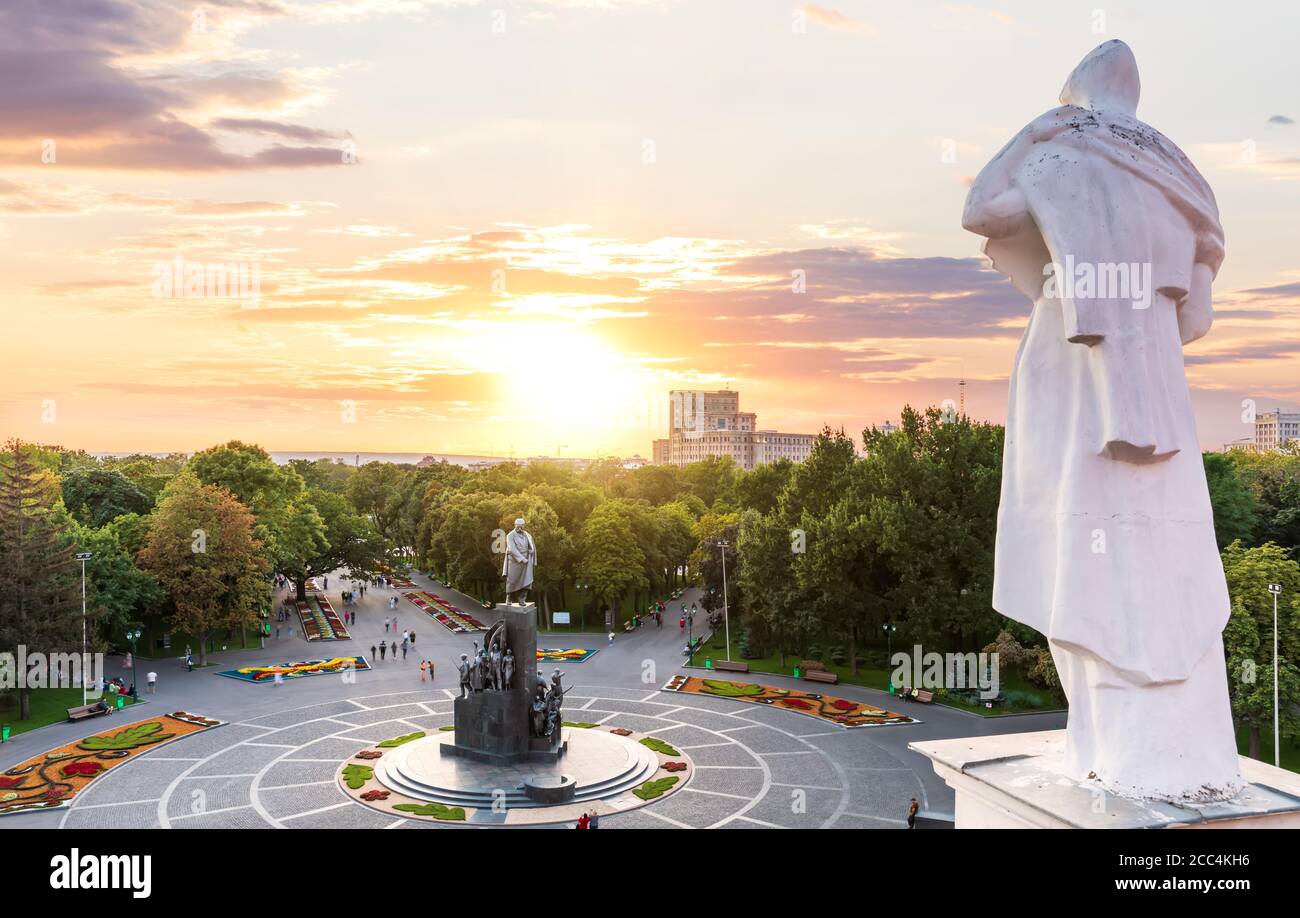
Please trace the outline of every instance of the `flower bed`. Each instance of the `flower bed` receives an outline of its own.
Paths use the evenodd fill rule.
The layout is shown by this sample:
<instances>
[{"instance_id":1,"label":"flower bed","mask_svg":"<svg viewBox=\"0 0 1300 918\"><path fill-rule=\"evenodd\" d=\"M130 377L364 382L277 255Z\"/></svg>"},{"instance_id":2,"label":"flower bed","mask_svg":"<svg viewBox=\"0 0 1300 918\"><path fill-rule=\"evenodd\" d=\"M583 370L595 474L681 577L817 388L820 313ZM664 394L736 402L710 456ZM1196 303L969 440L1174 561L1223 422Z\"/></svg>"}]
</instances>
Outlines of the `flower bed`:
<instances>
[{"instance_id":1,"label":"flower bed","mask_svg":"<svg viewBox=\"0 0 1300 918\"><path fill-rule=\"evenodd\" d=\"M324 595L310 597L311 602L301 601L295 604L306 640L313 641L349 640L351 636Z\"/></svg>"},{"instance_id":2,"label":"flower bed","mask_svg":"<svg viewBox=\"0 0 1300 918\"><path fill-rule=\"evenodd\" d=\"M560 661L572 663L581 663L597 652L598 648L572 648L568 649L550 648L537 648L536 653L537 661Z\"/></svg>"},{"instance_id":3,"label":"flower bed","mask_svg":"<svg viewBox=\"0 0 1300 918\"><path fill-rule=\"evenodd\" d=\"M354 671L367 670L371 668L364 656L342 656L326 659L258 665L238 669L218 672L219 675L259 684L273 683L277 674L284 679L289 679L326 674L340 674L349 670Z\"/></svg>"},{"instance_id":4,"label":"flower bed","mask_svg":"<svg viewBox=\"0 0 1300 918\"><path fill-rule=\"evenodd\" d=\"M24 761L0 774L0 815L43 809L63 808L92 782L107 772L152 749L184 736L220 725L220 721L180 711L154 717L124 726L118 726Z\"/></svg>"},{"instance_id":5,"label":"flower bed","mask_svg":"<svg viewBox=\"0 0 1300 918\"><path fill-rule=\"evenodd\" d=\"M333 633L336 640L350 640L351 636L346 626L341 618L324 595L312 597L318 605L321 613Z\"/></svg>"},{"instance_id":6,"label":"flower bed","mask_svg":"<svg viewBox=\"0 0 1300 918\"><path fill-rule=\"evenodd\" d=\"M793 689L783 689L751 683L745 683L676 675L664 686L663 690L707 695L780 708L824 720L847 728L898 725L916 723L916 719L867 704L837 697Z\"/></svg>"},{"instance_id":7,"label":"flower bed","mask_svg":"<svg viewBox=\"0 0 1300 918\"><path fill-rule=\"evenodd\" d=\"M402 594L410 601L424 612L455 633L466 633L472 631L486 631L487 627L474 617L457 609L448 601L423 591L410 591Z\"/></svg>"}]
</instances>

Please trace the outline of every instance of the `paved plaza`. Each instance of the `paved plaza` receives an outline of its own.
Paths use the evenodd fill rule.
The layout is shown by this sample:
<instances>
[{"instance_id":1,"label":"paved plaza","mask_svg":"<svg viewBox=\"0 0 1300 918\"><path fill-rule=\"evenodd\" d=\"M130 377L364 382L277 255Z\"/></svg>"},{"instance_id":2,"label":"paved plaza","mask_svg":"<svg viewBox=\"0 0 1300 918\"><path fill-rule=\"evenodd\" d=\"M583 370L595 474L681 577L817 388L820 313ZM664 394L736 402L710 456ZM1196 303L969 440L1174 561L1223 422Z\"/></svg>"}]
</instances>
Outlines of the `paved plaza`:
<instances>
[{"instance_id":1,"label":"paved plaza","mask_svg":"<svg viewBox=\"0 0 1300 918\"><path fill-rule=\"evenodd\" d=\"M351 799L338 784L339 767L360 750L415 731L435 732L451 723L456 675L453 662L475 636L453 634L403 599L396 613L386 608L391 591L375 589L362 599L352 641L308 644L299 637L268 640L266 650L219 654L219 665L190 673L166 660L149 662L160 674L159 689L129 719L183 709L225 721L225 725L174 741L98 778L65 809L4 817L0 827L331 828L443 828L443 824L386 813ZM684 788L636 809L601 817L608 828L901 828L910 798L937 812L952 812L951 791L935 776L928 760L905 749L909 741L1049 729L1064 725L1064 713L987 719L935 705L904 707L920 723L851 730L796 713L727 699L659 690L681 668L683 640L672 615L663 626L608 638L545 635L538 639L547 646L602 648L582 664L543 664L566 672L565 720L625 729L664 740L687 756L694 767ZM416 629L416 650L405 660L371 661L375 669L345 678L325 675L276 685L253 685L215 676L218 668L354 652L369 657L369 647L384 636L383 618L399 615L397 630ZM115 724L102 718L78 724L60 724L22 735L0 748L0 769ZM838 685L836 695L897 709L902 703L879 691ZM468 599L418 576L417 585L472 610ZM761 674L739 678L790 688L809 688L793 679ZM419 681L420 658L438 663L435 682ZM341 584L331 577L331 600Z\"/></svg>"}]
</instances>

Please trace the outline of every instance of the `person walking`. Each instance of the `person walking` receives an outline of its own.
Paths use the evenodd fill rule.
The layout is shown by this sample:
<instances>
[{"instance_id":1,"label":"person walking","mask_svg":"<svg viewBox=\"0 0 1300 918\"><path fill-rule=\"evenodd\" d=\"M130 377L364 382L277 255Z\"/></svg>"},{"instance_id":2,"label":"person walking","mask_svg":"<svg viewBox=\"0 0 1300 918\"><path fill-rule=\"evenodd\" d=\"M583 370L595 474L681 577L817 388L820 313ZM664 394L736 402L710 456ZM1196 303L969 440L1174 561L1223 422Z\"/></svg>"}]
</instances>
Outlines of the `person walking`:
<instances>
[{"instance_id":1,"label":"person walking","mask_svg":"<svg viewBox=\"0 0 1300 918\"><path fill-rule=\"evenodd\" d=\"M416 636L414 630L412 629L409 634L409 639L413 647L416 641Z\"/></svg>"},{"instance_id":2,"label":"person walking","mask_svg":"<svg viewBox=\"0 0 1300 918\"><path fill-rule=\"evenodd\" d=\"M156 694L156 686L158 677L156 672L150 671L146 675L148 694Z\"/></svg>"},{"instance_id":3,"label":"person walking","mask_svg":"<svg viewBox=\"0 0 1300 918\"><path fill-rule=\"evenodd\" d=\"M397 655L397 645L395 641L391 643L391 651L393 659L395 660Z\"/></svg>"},{"instance_id":4,"label":"person walking","mask_svg":"<svg viewBox=\"0 0 1300 918\"><path fill-rule=\"evenodd\" d=\"M381 642L379 645L379 656L381 661L385 659L387 648L385 643Z\"/></svg>"},{"instance_id":5,"label":"person walking","mask_svg":"<svg viewBox=\"0 0 1300 918\"><path fill-rule=\"evenodd\" d=\"M373 660L377 655L377 649L373 644L370 649L371 653L371 659Z\"/></svg>"},{"instance_id":6,"label":"person walking","mask_svg":"<svg viewBox=\"0 0 1300 918\"><path fill-rule=\"evenodd\" d=\"M590 815L589 826L590 829L599 829L599 814L594 812Z\"/></svg>"},{"instance_id":7,"label":"person walking","mask_svg":"<svg viewBox=\"0 0 1300 918\"><path fill-rule=\"evenodd\" d=\"M608 635L608 642L611 647L615 639L615 633L611 630Z\"/></svg>"},{"instance_id":8,"label":"person walking","mask_svg":"<svg viewBox=\"0 0 1300 918\"><path fill-rule=\"evenodd\" d=\"M919 806L917 799L913 797L911 799L907 814L907 825L908 829L914 829Z\"/></svg>"},{"instance_id":9,"label":"person walking","mask_svg":"<svg viewBox=\"0 0 1300 918\"><path fill-rule=\"evenodd\" d=\"M401 645L401 650L403 662L406 660L409 646L408 642L404 639Z\"/></svg>"},{"instance_id":10,"label":"person walking","mask_svg":"<svg viewBox=\"0 0 1300 918\"><path fill-rule=\"evenodd\" d=\"M427 661L421 660L419 668L420 672L420 681L422 682L426 681L427 671Z\"/></svg>"}]
</instances>

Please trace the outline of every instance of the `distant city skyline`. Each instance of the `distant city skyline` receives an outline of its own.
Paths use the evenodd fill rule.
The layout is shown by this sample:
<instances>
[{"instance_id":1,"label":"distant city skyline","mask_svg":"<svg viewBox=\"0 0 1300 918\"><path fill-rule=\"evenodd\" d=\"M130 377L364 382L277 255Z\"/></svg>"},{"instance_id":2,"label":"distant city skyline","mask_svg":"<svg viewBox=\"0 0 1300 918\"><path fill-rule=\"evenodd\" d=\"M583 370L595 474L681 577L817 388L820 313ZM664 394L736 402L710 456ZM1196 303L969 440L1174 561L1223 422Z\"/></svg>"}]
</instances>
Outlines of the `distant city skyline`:
<instances>
[{"instance_id":1,"label":"distant city skyline","mask_svg":"<svg viewBox=\"0 0 1300 918\"><path fill-rule=\"evenodd\" d=\"M1014 130L1053 105L1071 63L1105 39L1121 37L1135 49L1145 83L1139 115L1181 145L1215 188L1227 236L1227 260L1215 286L1216 328L1185 352L1202 447L1215 448L1253 434L1242 409L1300 408L1300 268L1290 239L1300 203L1300 61L1292 48L1300 7L1231 14L1169 1L1097 10L1095 2L883 5L860 2L521 0L502 9L473 0L228 0L220 4L113 0L73 7L18 0L0 6L0 45L8 78L0 98L0 277L9 347L0 372L0 433L97 452L189 452L237 438L283 453L365 446L368 452L647 457L671 390L738 388L768 428L813 433L826 424L859 438L863 428L962 394L971 418L1003 422L1008 371L1031 306L978 253L978 240L958 225L968 182Z\"/></svg>"}]
</instances>

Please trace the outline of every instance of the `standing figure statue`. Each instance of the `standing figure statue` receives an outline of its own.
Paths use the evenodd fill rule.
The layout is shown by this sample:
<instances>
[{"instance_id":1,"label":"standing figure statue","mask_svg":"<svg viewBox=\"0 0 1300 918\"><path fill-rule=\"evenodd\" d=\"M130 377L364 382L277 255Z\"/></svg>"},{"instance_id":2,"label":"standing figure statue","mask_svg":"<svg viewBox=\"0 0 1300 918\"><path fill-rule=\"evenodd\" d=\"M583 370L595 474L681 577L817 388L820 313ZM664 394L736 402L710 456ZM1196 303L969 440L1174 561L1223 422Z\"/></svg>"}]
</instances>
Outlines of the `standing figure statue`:
<instances>
[{"instance_id":1,"label":"standing figure statue","mask_svg":"<svg viewBox=\"0 0 1300 918\"><path fill-rule=\"evenodd\" d=\"M558 737L561 726L561 708L565 691L561 685L562 673L557 669L553 671L550 689L546 696L546 712L547 718L545 735L549 737Z\"/></svg>"},{"instance_id":2,"label":"standing figure statue","mask_svg":"<svg viewBox=\"0 0 1300 918\"><path fill-rule=\"evenodd\" d=\"M458 666L459 678L460 697L468 697L471 691L471 673L473 668L468 659L468 654L462 653L460 656L460 662Z\"/></svg>"},{"instance_id":3,"label":"standing figure statue","mask_svg":"<svg viewBox=\"0 0 1300 918\"><path fill-rule=\"evenodd\" d=\"M507 691L513 689L514 663L514 658L511 648L507 647L502 660L502 688Z\"/></svg>"},{"instance_id":4,"label":"standing figure statue","mask_svg":"<svg viewBox=\"0 0 1300 918\"><path fill-rule=\"evenodd\" d=\"M547 719L547 694L545 677L539 672L535 681L531 703L531 729L533 735L541 737L546 735Z\"/></svg>"},{"instance_id":5,"label":"standing figure statue","mask_svg":"<svg viewBox=\"0 0 1300 918\"><path fill-rule=\"evenodd\" d=\"M1221 636L1230 608L1184 368L1183 346L1207 334L1212 320L1211 287L1224 257L1224 239L1213 191L1175 143L1136 117L1140 86L1135 57L1122 41L1108 41L1089 53L1068 78L1057 107L1028 123L977 176L967 199L962 226L986 238L985 253L1034 304L1010 380L992 603L996 610L1045 634L1069 704L1065 765L1071 777L1132 796L1177 801L1226 800L1241 788Z\"/></svg>"},{"instance_id":6,"label":"standing figure statue","mask_svg":"<svg viewBox=\"0 0 1300 918\"><path fill-rule=\"evenodd\" d=\"M494 641L489 652L489 661L492 689L498 691L502 690L502 656L499 642Z\"/></svg>"},{"instance_id":7,"label":"standing figure statue","mask_svg":"<svg viewBox=\"0 0 1300 918\"><path fill-rule=\"evenodd\" d=\"M476 640L473 644L475 648L470 656L470 684L472 692L481 692L483 689L483 674L479 650Z\"/></svg>"},{"instance_id":8,"label":"standing figure statue","mask_svg":"<svg viewBox=\"0 0 1300 918\"><path fill-rule=\"evenodd\" d=\"M532 536L524 529L525 521L522 517L515 519L514 529L506 535L502 574L506 579L506 601L508 605L518 599L519 604L526 604L528 592L533 583L536 558L536 549Z\"/></svg>"}]
</instances>

